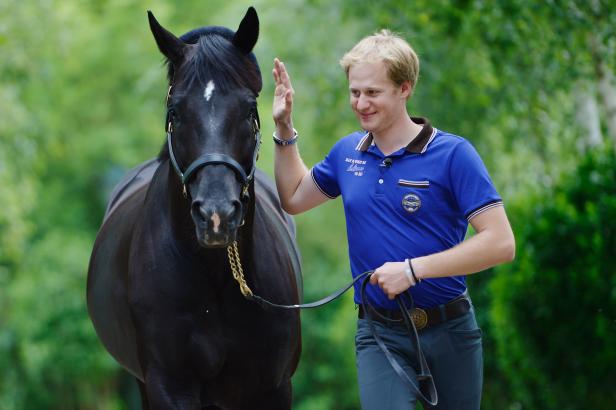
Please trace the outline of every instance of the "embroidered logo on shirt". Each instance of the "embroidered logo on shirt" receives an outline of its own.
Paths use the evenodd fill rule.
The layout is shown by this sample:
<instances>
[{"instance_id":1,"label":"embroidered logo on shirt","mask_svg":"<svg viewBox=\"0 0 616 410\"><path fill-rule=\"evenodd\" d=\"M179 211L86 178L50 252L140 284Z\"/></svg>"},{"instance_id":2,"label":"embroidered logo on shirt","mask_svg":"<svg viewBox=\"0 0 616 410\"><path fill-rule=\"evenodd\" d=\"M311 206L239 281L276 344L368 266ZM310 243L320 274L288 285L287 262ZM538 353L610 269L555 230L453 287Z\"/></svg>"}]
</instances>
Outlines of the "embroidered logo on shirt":
<instances>
[{"instance_id":1,"label":"embroidered logo on shirt","mask_svg":"<svg viewBox=\"0 0 616 410\"><path fill-rule=\"evenodd\" d=\"M413 194L409 193L404 196L402 200L402 207L409 213L413 213L417 211L421 206L421 201L420 197L415 194Z\"/></svg>"},{"instance_id":2,"label":"embroidered logo on shirt","mask_svg":"<svg viewBox=\"0 0 616 410\"><path fill-rule=\"evenodd\" d=\"M345 162L350 164L349 165L346 170L347 172L351 172L356 176L362 176L365 167L363 166L367 163L366 162L365 160L361 160L349 158L345 158Z\"/></svg>"}]
</instances>

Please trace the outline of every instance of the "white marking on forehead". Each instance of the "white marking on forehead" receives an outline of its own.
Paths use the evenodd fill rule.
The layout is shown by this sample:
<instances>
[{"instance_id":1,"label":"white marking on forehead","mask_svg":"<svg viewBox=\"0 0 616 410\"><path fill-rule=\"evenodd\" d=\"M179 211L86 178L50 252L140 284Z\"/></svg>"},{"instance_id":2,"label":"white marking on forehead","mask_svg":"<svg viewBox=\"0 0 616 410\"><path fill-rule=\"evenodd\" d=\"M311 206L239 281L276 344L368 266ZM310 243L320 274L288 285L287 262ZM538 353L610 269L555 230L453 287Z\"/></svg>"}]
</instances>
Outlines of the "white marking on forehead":
<instances>
[{"instance_id":1,"label":"white marking on forehead","mask_svg":"<svg viewBox=\"0 0 616 410\"><path fill-rule=\"evenodd\" d=\"M204 91L204 98L208 101L209 101L215 88L215 86L212 80L210 80L207 84L207 85Z\"/></svg>"}]
</instances>

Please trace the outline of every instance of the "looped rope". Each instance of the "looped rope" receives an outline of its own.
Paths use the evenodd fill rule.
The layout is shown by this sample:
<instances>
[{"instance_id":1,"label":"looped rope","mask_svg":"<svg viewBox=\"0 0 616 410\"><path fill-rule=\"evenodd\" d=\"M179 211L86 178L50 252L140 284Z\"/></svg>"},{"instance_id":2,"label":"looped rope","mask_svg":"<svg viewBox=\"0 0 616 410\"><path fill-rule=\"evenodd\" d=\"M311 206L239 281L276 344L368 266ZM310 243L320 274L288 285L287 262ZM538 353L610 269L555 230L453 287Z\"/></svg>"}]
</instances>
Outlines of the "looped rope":
<instances>
[{"instance_id":1,"label":"looped rope","mask_svg":"<svg viewBox=\"0 0 616 410\"><path fill-rule=\"evenodd\" d=\"M403 320L408 331L411 344L416 346L419 369L416 376L417 383L410 377L397 361L378 334L372 319L372 314L377 313L373 306L369 304L367 298L365 290L369 281L369 276L362 281L361 294L362 304L367 307L365 317L373 337L384 354L397 375L401 379L413 389L425 403L434 406L438 403L438 397L433 378L422 350L417 330L413 321L407 308L402 301L402 295L406 294L410 298L411 309L414 303L409 290L395 297L397 303L402 314ZM399 322L394 320L379 315L383 319L390 322ZM422 393L422 384L427 390L427 394Z\"/></svg>"}]
</instances>

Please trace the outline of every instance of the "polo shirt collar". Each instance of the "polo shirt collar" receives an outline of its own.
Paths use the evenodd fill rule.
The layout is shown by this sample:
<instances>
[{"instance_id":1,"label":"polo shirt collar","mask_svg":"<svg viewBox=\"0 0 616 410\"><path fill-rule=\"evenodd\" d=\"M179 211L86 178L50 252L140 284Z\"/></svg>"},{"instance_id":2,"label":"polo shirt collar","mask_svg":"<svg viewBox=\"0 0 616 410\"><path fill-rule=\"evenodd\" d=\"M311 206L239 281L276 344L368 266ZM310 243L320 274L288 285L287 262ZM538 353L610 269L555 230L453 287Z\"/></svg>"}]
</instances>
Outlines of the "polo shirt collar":
<instances>
[{"instance_id":1,"label":"polo shirt collar","mask_svg":"<svg viewBox=\"0 0 616 410\"><path fill-rule=\"evenodd\" d=\"M417 154L424 153L429 143L433 139L435 132L428 119L421 117L410 117L414 122L423 126L422 130L419 133L406 147L406 151ZM358 145L358 151L366 152L373 143L373 136L371 133L367 133L362 139Z\"/></svg>"}]
</instances>

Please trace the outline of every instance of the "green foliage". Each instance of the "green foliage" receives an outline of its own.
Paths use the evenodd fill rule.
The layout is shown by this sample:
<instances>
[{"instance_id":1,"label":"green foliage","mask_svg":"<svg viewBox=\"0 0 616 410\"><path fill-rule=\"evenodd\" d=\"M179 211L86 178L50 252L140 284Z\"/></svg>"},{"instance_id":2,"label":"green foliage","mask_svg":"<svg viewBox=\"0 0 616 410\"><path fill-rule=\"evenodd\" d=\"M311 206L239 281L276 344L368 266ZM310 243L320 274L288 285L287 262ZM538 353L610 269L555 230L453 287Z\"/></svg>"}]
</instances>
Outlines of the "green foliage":
<instances>
[{"instance_id":1,"label":"green foliage","mask_svg":"<svg viewBox=\"0 0 616 410\"><path fill-rule=\"evenodd\" d=\"M131 164L148 149L153 154L158 147L143 143L150 127L154 129L156 110L147 108L163 104L150 96L144 101L156 79L150 74L159 61L154 53L149 53L135 39L148 37L144 6L136 2L82 7L66 2L27 2L7 1L0 5L0 42L3 58L0 62L0 109L3 113L0 125L0 195L2 202L0 213L0 369L0 409L62 408L66 409L89 408L112 409L124 407L116 393L124 381L118 380L118 367L103 350L93 331L85 306L85 275L90 250L104 205L104 178L114 164ZM143 29L139 35L130 32L136 10L142 15ZM137 116L129 112L128 107L138 107L144 114ZM165 88L162 74L159 81Z\"/></svg>"},{"instance_id":2,"label":"green foliage","mask_svg":"<svg viewBox=\"0 0 616 410\"><path fill-rule=\"evenodd\" d=\"M98 402L99 408L115 408L116 397L104 397L103 391L114 386L111 377L117 367L108 355L102 351L85 311L83 260L87 260L91 247L89 236L56 230L33 244L29 250L31 257L21 265L21 271L26 273L15 278L8 289L11 314L6 324L12 331L13 343L11 366L5 368L7 380L0 390L1 395L11 397L15 408L25 409L62 407L67 408L89 408L92 402Z\"/></svg>"},{"instance_id":3,"label":"green foliage","mask_svg":"<svg viewBox=\"0 0 616 410\"><path fill-rule=\"evenodd\" d=\"M511 395L521 402L525 408L560 409L612 409L616 400L616 395L613 388L613 371L616 358L616 278L613 261L616 244L616 157L613 151L605 152L591 152L584 157L575 173L564 179L553 192L528 199L534 206L523 204L516 218L518 249L517 263L501 270L491 286L494 296L491 314L499 351L499 361L513 388Z\"/></svg>"}]
</instances>

